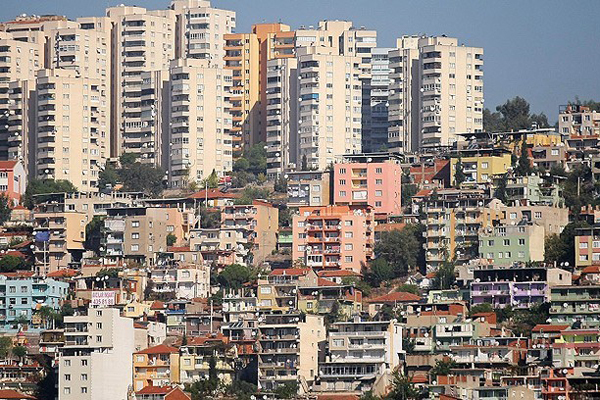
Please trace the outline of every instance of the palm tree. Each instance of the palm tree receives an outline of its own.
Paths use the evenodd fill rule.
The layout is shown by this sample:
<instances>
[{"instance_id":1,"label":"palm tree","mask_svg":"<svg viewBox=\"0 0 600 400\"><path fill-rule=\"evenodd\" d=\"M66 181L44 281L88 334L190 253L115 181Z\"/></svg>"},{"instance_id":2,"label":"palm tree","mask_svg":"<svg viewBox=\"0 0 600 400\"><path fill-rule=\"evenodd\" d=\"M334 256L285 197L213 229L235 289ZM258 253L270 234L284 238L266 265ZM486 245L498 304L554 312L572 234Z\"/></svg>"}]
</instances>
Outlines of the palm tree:
<instances>
[{"instance_id":1,"label":"palm tree","mask_svg":"<svg viewBox=\"0 0 600 400\"><path fill-rule=\"evenodd\" d=\"M416 400L421 398L420 392L418 388L416 388L412 382L411 377L401 374L397 370L394 374L392 385L392 390L385 396L385 400Z\"/></svg>"}]
</instances>

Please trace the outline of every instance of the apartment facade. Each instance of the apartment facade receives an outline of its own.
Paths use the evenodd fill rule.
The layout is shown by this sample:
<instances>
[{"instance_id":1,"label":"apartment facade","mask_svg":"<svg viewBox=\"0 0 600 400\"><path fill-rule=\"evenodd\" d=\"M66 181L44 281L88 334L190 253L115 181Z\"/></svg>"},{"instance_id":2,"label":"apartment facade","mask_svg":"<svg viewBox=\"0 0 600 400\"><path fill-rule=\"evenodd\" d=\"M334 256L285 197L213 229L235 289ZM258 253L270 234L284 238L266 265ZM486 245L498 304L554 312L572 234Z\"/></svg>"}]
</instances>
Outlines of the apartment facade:
<instances>
[{"instance_id":1,"label":"apartment facade","mask_svg":"<svg viewBox=\"0 0 600 400\"><path fill-rule=\"evenodd\" d=\"M600 328L600 286L558 286L550 289L550 318L552 324L566 324L570 326L575 322L579 323L582 328Z\"/></svg>"},{"instance_id":2,"label":"apartment facade","mask_svg":"<svg viewBox=\"0 0 600 400\"><path fill-rule=\"evenodd\" d=\"M388 129L389 89L391 81L390 76L391 72L389 58L389 53L394 49L388 48L373 48L371 51L371 77L367 85L363 85L363 110L362 151L366 153L378 152L387 150L388 146Z\"/></svg>"},{"instance_id":3,"label":"apartment facade","mask_svg":"<svg viewBox=\"0 0 600 400\"><path fill-rule=\"evenodd\" d=\"M133 369L132 356L135 350L133 319L121 317L118 309L108 308L90 308L85 315L65 317L65 345L60 350L58 361L58 395L60 400L102 400L106 399L127 400L133 376Z\"/></svg>"},{"instance_id":4,"label":"apartment facade","mask_svg":"<svg viewBox=\"0 0 600 400\"><path fill-rule=\"evenodd\" d=\"M560 106L558 122L559 128L559 133L565 137L570 147L582 149L597 147L600 136L600 113L590 110L588 107L579 105Z\"/></svg>"},{"instance_id":5,"label":"apartment facade","mask_svg":"<svg viewBox=\"0 0 600 400\"><path fill-rule=\"evenodd\" d=\"M22 162L15 160L9 161L0 161L0 193L7 196L14 205L18 205L22 196L25 192L27 180L27 174Z\"/></svg>"},{"instance_id":6,"label":"apartment facade","mask_svg":"<svg viewBox=\"0 0 600 400\"><path fill-rule=\"evenodd\" d=\"M109 155L108 114L108 99L101 79L78 76L75 71L56 70L40 70L37 76L36 83L37 106L36 111L36 133L35 152L37 160L35 167L35 177L39 179L61 179L71 181L80 191L97 191L98 175ZM73 157L72 154L81 154L81 157Z\"/></svg>"},{"instance_id":7,"label":"apartment facade","mask_svg":"<svg viewBox=\"0 0 600 400\"><path fill-rule=\"evenodd\" d=\"M402 171L399 161L392 159L375 159L366 155L362 157L348 157L343 162L334 164L333 193L333 202L337 205L364 206L371 207L376 214L401 215L401 187Z\"/></svg>"},{"instance_id":8,"label":"apartment facade","mask_svg":"<svg viewBox=\"0 0 600 400\"><path fill-rule=\"evenodd\" d=\"M60 309L61 303L68 295L69 287L68 283L51 279L28 277L9 277L2 275L0 278L0 310L0 326L4 330L10 330L17 320L24 318L30 323L32 323L37 304L44 304L56 311Z\"/></svg>"},{"instance_id":9,"label":"apartment facade","mask_svg":"<svg viewBox=\"0 0 600 400\"><path fill-rule=\"evenodd\" d=\"M169 186L173 188L186 188L189 184L199 182L207 177L214 171L219 177L232 170L232 139L230 135L232 127L231 105L230 100L232 76L230 71L210 66L208 60L175 60L170 64L169 134L169 157L168 172Z\"/></svg>"},{"instance_id":10,"label":"apartment facade","mask_svg":"<svg viewBox=\"0 0 600 400\"><path fill-rule=\"evenodd\" d=\"M143 132L142 109L142 97L143 73L151 71L168 69L170 61L175 57L175 30L176 16L174 10L162 10L150 11L140 7L119 5L107 9L107 15L112 22L112 60L111 64L112 74L111 109L111 156L116 157L124 153L130 153L141 154L143 139L148 132Z\"/></svg>"},{"instance_id":11,"label":"apartment facade","mask_svg":"<svg viewBox=\"0 0 600 400\"><path fill-rule=\"evenodd\" d=\"M504 175L512 165L511 156L511 152L491 149L486 150L469 150L461 151L458 156L451 159L451 184L455 185L456 172L457 166L460 162L465 177L465 183L488 183L496 177Z\"/></svg>"},{"instance_id":12,"label":"apartment facade","mask_svg":"<svg viewBox=\"0 0 600 400\"><path fill-rule=\"evenodd\" d=\"M331 204L331 181L332 171L289 171L284 177L287 183L288 207L312 206L325 206Z\"/></svg>"},{"instance_id":13,"label":"apartment facade","mask_svg":"<svg viewBox=\"0 0 600 400\"><path fill-rule=\"evenodd\" d=\"M361 273L363 266L372 258L374 242L373 236L374 224L374 216L371 209L354 209L347 205L343 206L299 207L299 214L293 217L293 237L292 260L302 259L307 266L317 270L326 269L343 269Z\"/></svg>"},{"instance_id":14,"label":"apartment facade","mask_svg":"<svg viewBox=\"0 0 600 400\"><path fill-rule=\"evenodd\" d=\"M267 159L267 176L271 179L283 176L290 170L298 167L298 107L298 64L296 58L281 58L268 61L266 76L265 102Z\"/></svg>"},{"instance_id":15,"label":"apartment facade","mask_svg":"<svg viewBox=\"0 0 600 400\"><path fill-rule=\"evenodd\" d=\"M7 160L27 157L27 144L23 142L23 132L14 127L22 126L15 110L17 108L9 100L11 82L33 80L38 70L44 67L44 44L40 37L38 42L21 41L17 39L22 35L15 36L8 32L0 32L0 160Z\"/></svg>"},{"instance_id":16,"label":"apartment facade","mask_svg":"<svg viewBox=\"0 0 600 400\"><path fill-rule=\"evenodd\" d=\"M211 67L223 68L225 64L224 60L225 54L225 36L232 33L236 26L236 12L212 7L210 1L202 0L173 0L169 8L174 11L176 15L175 42L175 54L176 58L208 60Z\"/></svg>"},{"instance_id":17,"label":"apartment facade","mask_svg":"<svg viewBox=\"0 0 600 400\"><path fill-rule=\"evenodd\" d=\"M338 322L333 324L329 332L328 343L328 353L324 361L319 363L320 391L362 394L368 391L381 392L387 385L377 381L382 380L389 382L393 371L400 365L403 358L402 340L403 332L401 325L394 320L390 321L361 321L357 316L355 320L347 322Z\"/></svg>"},{"instance_id":18,"label":"apartment facade","mask_svg":"<svg viewBox=\"0 0 600 400\"><path fill-rule=\"evenodd\" d=\"M393 149L400 151L415 151L422 147L431 147L449 146L456 142L458 133L483 131L483 48L460 45L457 38L444 37L412 37L400 38L397 44L398 48L390 53L390 62L393 73L390 95L390 130L389 139Z\"/></svg>"},{"instance_id":19,"label":"apartment facade","mask_svg":"<svg viewBox=\"0 0 600 400\"><path fill-rule=\"evenodd\" d=\"M179 382L179 366L180 356L177 348L162 344L142 350L133 354L133 387L135 391L139 391L148 386L163 386Z\"/></svg>"},{"instance_id":20,"label":"apartment facade","mask_svg":"<svg viewBox=\"0 0 600 400\"><path fill-rule=\"evenodd\" d=\"M362 147L362 91L360 59L352 55L338 55L332 47L304 47L297 50L298 66L298 137L299 141L297 158L302 170L313 169L324 169L333 162L336 155L359 153Z\"/></svg>"},{"instance_id":21,"label":"apartment facade","mask_svg":"<svg viewBox=\"0 0 600 400\"><path fill-rule=\"evenodd\" d=\"M317 376L318 366L318 355L319 349L326 340L326 331L322 316L308 314L290 313L288 314L263 314L258 323L258 384L261 389L271 391L284 384L294 382L299 383L299 393L306 393Z\"/></svg>"},{"instance_id":22,"label":"apartment facade","mask_svg":"<svg viewBox=\"0 0 600 400\"><path fill-rule=\"evenodd\" d=\"M540 225L523 223L516 225L510 225L487 227L481 230L479 234L479 257L487 260L495 266L503 267L508 267L517 264L524 264L530 262L544 262L544 241L546 236L544 227Z\"/></svg>"}]
</instances>

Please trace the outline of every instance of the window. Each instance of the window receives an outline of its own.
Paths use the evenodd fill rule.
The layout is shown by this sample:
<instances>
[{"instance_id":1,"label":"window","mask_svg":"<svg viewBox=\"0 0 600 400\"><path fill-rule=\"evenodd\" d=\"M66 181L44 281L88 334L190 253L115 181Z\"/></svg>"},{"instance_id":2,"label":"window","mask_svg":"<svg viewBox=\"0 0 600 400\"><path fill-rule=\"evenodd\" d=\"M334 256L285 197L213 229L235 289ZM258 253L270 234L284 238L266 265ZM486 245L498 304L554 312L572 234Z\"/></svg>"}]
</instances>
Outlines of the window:
<instances>
[{"instance_id":1,"label":"window","mask_svg":"<svg viewBox=\"0 0 600 400\"><path fill-rule=\"evenodd\" d=\"M70 367L71 365L71 360L64 360L64 366L66 367Z\"/></svg>"},{"instance_id":2,"label":"window","mask_svg":"<svg viewBox=\"0 0 600 400\"><path fill-rule=\"evenodd\" d=\"M488 240L488 246L494 246L494 240Z\"/></svg>"},{"instance_id":3,"label":"window","mask_svg":"<svg viewBox=\"0 0 600 400\"><path fill-rule=\"evenodd\" d=\"M344 339L333 339L333 346L336 347L343 347L344 345Z\"/></svg>"},{"instance_id":4,"label":"window","mask_svg":"<svg viewBox=\"0 0 600 400\"><path fill-rule=\"evenodd\" d=\"M103 323L100 322L96 323L96 328L99 330L103 329L102 328L102 324Z\"/></svg>"},{"instance_id":5,"label":"window","mask_svg":"<svg viewBox=\"0 0 600 400\"><path fill-rule=\"evenodd\" d=\"M140 236L139 233L132 233L131 238L134 239L139 239Z\"/></svg>"},{"instance_id":6,"label":"window","mask_svg":"<svg viewBox=\"0 0 600 400\"><path fill-rule=\"evenodd\" d=\"M87 381L88 379L88 375L84 373L82 374L81 375L81 380L83 381Z\"/></svg>"},{"instance_id":7,"label":"window","mask_svg":"<svg viewBox=\"0 0 600 400\"><path fill-rule=\"evenodd\" d=\"M340 179L339 182L340 185L346 185L346 180L344 179Z\"/></svg>"},{"instance_id":8,"label":"window","mask_svg":"<svg viewBox=\"0 0 600 400\"><path fill-rule=\"evenodd\" d=\"M582 249L587 249L588 247L588 243L586 242L580 242L579 244L579 248Z\"/></svg>"},{"instance_id":9,"label":"window","mask_svg":"<svg viewBox=\"0 0 600 400\"><path fill-rule=\"evenodd\" d=\"M132 221L131 226L135 228L140 226L140 222L138 221Z\"/></svg>"},{"instance_id":10,"label":"window","mask_svg":"<svg viewBox=\"0 0 600 400\"><path fill-rule=\"evenodd\" d=\"M382 197L382 191L380 190L376 190L375 192L375 196L378 197Z\"/></svg>"},{"instance_id":11,"label":"window","mask_svg":"<svg viewBox=\"0 0 600 400\"><path fill-rule=\"evenodd\" d=\"M344 249L345 247L345 250L349 251L353 250L353 244L345 244Z\"/></svg>"},{"instance_id":12,"label":"window","mask_svg":"<svg viewBox=\"0 0 600 400\"><path fill-rule=\"evenodd\" d=\"M344 238L353 238L353 232L345 232L344 236L346 237Z\"/></svg>"},{"instance_id":13,"label":"window","mask_svg":"<svg viewBox=\"0 0 600 400\"><path fill-rule=\"evenodd\" d=\"M525 256L525 252L521 251L519 251L518 254L518 258L524 258Z\"/></svg>"},{"instance_id":14,"label":"window","mask_svg":"<svg viewBox=\"0 0 600 400\"><path fill-rule=\"evenodd\" d=\"M63 391L64 393L64 394L68 395L72 392L71 391L70 387L65 387Z\"/></svg>"},{"instance_id":15,"label":"window","mask_svg":"<svg viewBox=\"0 0 600 400\"><path fill-rule=\"evenodd\" d=\"M376 179L375 183L377 184L375 185L381 185L383 184L383 180L381 179Z\"/></svg>"},{"instance_id":16,"label":"window","mask_svg":"<svg viewBox=\"0 0 600 400\"><path fill-rule=\"evenodd\" d=\"M488 169L489 167L489 166L488 162L482 162L481 164L481 168L484 169Z\"/></svg>"},{"instance_id":17,"label":"window","mask_svg":"<svg viewBox=\"0 0 600 400\"><path fill-rule=\"evenodd\" d=\"M518 242L520 246L524 246L525 244L525 239L521 238L518 240Z\"/></svg>"},{"instance_id":18,"label":"window","mask_svg":"<svg viewBox=\"0 0 600 400\"><path fill-rule=\"evenodd\" d=\"M67 381L71 381L71 375L69 374L65 374L64 376L64 380Z\"/></svg>"},{"instance_id":19,"label":"window","mask_svg":"<svg viewBox=\"0 0 600 400\"><path fill-rule=\"evenodd\" d=\"M339 191L339 197L346 197L346 191Z\"/></svg>"},{"instance_id":20,"label":"window","mask_svg":"<svg viewBox=\"0 0 600 400\"><path fill-rule=\"evenodd\" d=\"M506 246L510 246L510 239L504 239L503 241L503 245Z\"/></svg>"},{"instance_id":21,"label":"window","mask_svg":"<svg viewBox=\"0 0 600 400\"><path fill-rule=\"evenodd\" d=\"M515 212L511 212L509 218L512 220L517 219L517 213Z\"/></svg>"},{"instance_id":22,"label":"window","mask_svg":"<svg viewBox=\"0 0 600 400\"><path fill-rule=\"evenodd\" d=\"M96 342L102 342L102 337L101 335L97 335L96 338Z\"/></svg>"},{"instance_id":23,"label":"window","mask_svg":"<svg viewBox=\"0 0 600 400\"><path fill-rule=\"evenodd\" d=\"M346 220L345 222L344 220L344 225L348 227L353 226L353 221L351 220Z\"/></svg>"},{"instance_id":24,"label":"window","mask_svg":"<svg viewBox=\"0 0 600 400\"><path fill-rule=\"evenodd\" d=\"M346 256L345 255L344 260L346 263L350 263L353 262L353 257L351 256Z\"/></svg>"},{"instance_id":25,"label":"window","mask_svg":"<svg viewBox=\"0 0 600 400\"><path fill-rule=\"evenodd\" d=\"M87 387L81 387L81 393L83 394L87 393Z\"/></svg>"},{"instance_id":26,"label":"window","mask_svg":"<svg viewBox=\"0 0 600 400\"><path fill-rule=\"evenodd\" d=\"M131 251L134 252L140 251L139 250L139 245L137 244L132 244L131 247Z\"/></svg>"},{"instance_id":27,"label":"window","mask_svg":"<svg viewBox=\"0 0 600 400\"><path fill-rule=\"evenodd\" d=\"M593 241L592 246L594 248L600 248L600 241Z\"/></svg>"},{"instance_id":28,"label":"window","mask_svg":"<svg viewBox=\"0 0 600 400\"><path fill-rule=\"evenodd\" d=\"M588 255L579 255L579 261L588 261Z\"/></svg>"},{"instance_id":29,"label":"window","mask_svg":"<svg viewBox=\"0 0 600 400\"><path fill-rule=\"evenodd\" d=\"M537 219L541 219L542 217L542 212L536 211L534 214L534 218Z\"/></svg>"},{"instance_id":30,"label":"window","mask_svg":"<svg viewBox=\"0 0 600 400\"><path fill-rule=\"evenodd\" d=\"M346 173L346 169L344 168L340 168L339 172L342 174L345 174Z\"/></svg>"},{"instance_id":31,"label":"window","mask_svg":"<svg viewBox=\"0 0 600 400\"><path fill-rule=\"evenodd\" d=\"M505 258L507 258L507 259L511 257L511 252L505 252Z\"/></svg>"},{"instance_id":32,"label":"window","mask_svg":"<svg viewBox=\"0 0 600 400\"><path fill-rule=\"evenodd\" d=\"M376 174L381 174L382 172L382 168L379 167L375 169Z\"/></svg>"}]
</instances>

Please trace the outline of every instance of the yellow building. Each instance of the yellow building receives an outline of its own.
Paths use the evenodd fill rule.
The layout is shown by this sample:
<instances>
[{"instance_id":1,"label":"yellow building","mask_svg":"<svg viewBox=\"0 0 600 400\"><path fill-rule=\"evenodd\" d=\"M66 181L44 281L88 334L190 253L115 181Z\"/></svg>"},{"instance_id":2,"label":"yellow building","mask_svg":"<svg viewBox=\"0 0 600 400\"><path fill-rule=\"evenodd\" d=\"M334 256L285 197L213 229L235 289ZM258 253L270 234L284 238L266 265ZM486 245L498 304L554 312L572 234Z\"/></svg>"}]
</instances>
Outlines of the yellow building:
<instances>
[{"instance_id":1,"label":"yellow building","mask_svg":"<svg viewBox=\"0 0 600 400\"><path fill-rule=\"evenodd\" d=\"M151 302L144 302L134 301L129 303L124 306L122 316L129 318L133 318L135 319L143 317L144 314L148 315L150 314Z\"/></svg>"},{"instance_id":2,"label":"yellow building","mask_svg":"<svg viewBox=\"0 0 600 400\"><path fill-rule=\"evenodd\" d=\"M191 338L186 346L181 347L182 352L180 360L181 380L181 384L191 383L200 380L208 379L209 375L211 359L214 357L217 374L221 382L226 385L232 383L235 378L235 360L237 355L235 346L229 343L229 339L221 334L211 336Z\"/></svg>"},{"instance_id":3,"label":"yellow building","mask_svg":"<svg viewBox=\"0 0 600 400\"><path fill-rule=\"evenodd\" d=\"M157 346L151 347L133 354L133 374L134 390L138 391L147 386L164 386L179 382L179 366L180 362L179 349L162 344Z\"/></svg>"},{"instance_id":4,"label":"yellow building","mask_svg":"<svg viewBox=\"0 0 600 400\"><path fill-rule=\"evenodd\" d=\"M485 183L490 182L495 177L505 174L511 166L512 162L512 153L505 150L478 149L472 150L461 150L461 156L452 158L451 163L451 185L455 184L456 167L459 161L462 163L464 175L466 176L465 183Z\"/></svg>"}]
</instances>

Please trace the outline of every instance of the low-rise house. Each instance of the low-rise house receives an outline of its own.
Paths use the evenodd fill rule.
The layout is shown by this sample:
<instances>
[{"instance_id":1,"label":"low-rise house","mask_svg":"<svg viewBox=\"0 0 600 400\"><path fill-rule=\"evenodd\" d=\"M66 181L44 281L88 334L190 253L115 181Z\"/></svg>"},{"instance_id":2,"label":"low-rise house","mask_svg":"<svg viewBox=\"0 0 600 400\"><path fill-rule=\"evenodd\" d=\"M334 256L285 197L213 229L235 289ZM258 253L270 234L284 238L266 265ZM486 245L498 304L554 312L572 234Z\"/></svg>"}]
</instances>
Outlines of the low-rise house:
<instances>
[{"instance_id":1,"label":"low-rise house","mask_svg":"<svg viewBox=\"0 0 600 400\"><path fill-rule=\"evenodd\" d=\"M227 385L231 384L235 380L236 372L236 361L237 357L236 346L230 343L227 337L220 334L215 334L199 337L193 337L188 339L188 343L180 348L181 353L180 360L180 378L182 384L194 382L200 380L208 379L211 366L213 364L221 383Z\"/></svg>"},{"instance_id":2,"label":"low-rise house","mask_svg":"<svg viewBox=\"0 0 600 400\"><path fill-rule=\"evenodd\" d=\"M331 204L330 184L332 171L292 171L287 173L287 195L288 199L287 203L289 207L316 206L323 206Z\"/></svg>"},{"instance_id":3,"label":"low-rise house","mask_svg":"<svg viewBox=\"0 0 600 400\"><path fill-rule=\"evenodd\" d=\"M6 161L0 161L0 194L6 195L11 200L13 207L19 204L21 197L25 192L27 184L27 178L25 169L22 162L17 160L10 160Z\"/></svg>"},{"instance_id":4,"label":"low-rise house","mask_svg":"<svg viewBox=\"0 0 600 400\"><path fill-rule=\"evenodd\" d=\"M566 329L561 332L552 345L553 353L553 364L554 368L588 368L593 370L598 368L598 360L600 360L600 329Z\"/></svg>"},{"instance_id":5,"label":"low-rise house","mask_svg":"<svg viewBox=\"0 0 600 400\"><path fill-rule=\"evenodd\" d=\"M499 268L474 270L474 280L471 284L471 305L477 305L487 303L496 308L503 308L510 305L515 308L527 309L537 304L548 302L550 297L550 291L553 287L570 285L572 281L572 274L568 271L557 268Z\"/></svg>"},{"instance_id":6,"label":"low-rise house","mask_svg":"<svg viewBox=\"0 0 600 400\"><path fill-rule=\"evenodd\" d=\"M404 292L393 292L388 294L380 296L374 298L366 299L366 301L368 304L368 309L369 315L373 317L379 313L383 307L387 306L395 309L399 306L409 303L414 303L418 302L422 300L421 296L412 293Z\"/></svg>"},{"instance_id":7,"label":"low-rise house","mask_svg":"<svg viewBox=\"0 0 600 400\"><path fill-rule=\"evenodd\" d=\"M164 386L160 387L154 386L147 386L142 389L135 392L135 400L191 400L191 397L180 388L175 386Z\"/></svg>"},{"instance_id":8,"label":"low-rise house","mask_svg":"<svg viewBox=\"0 0 600 400\"><path fill-rule=\"evenodd\" d=\"M164 386L180 382L179 375L180 356L177 348L161 344L160 345L148 348L133 354L133 387L135 391L139 391L148 386Z\"/></svg>"}]
</instances>

